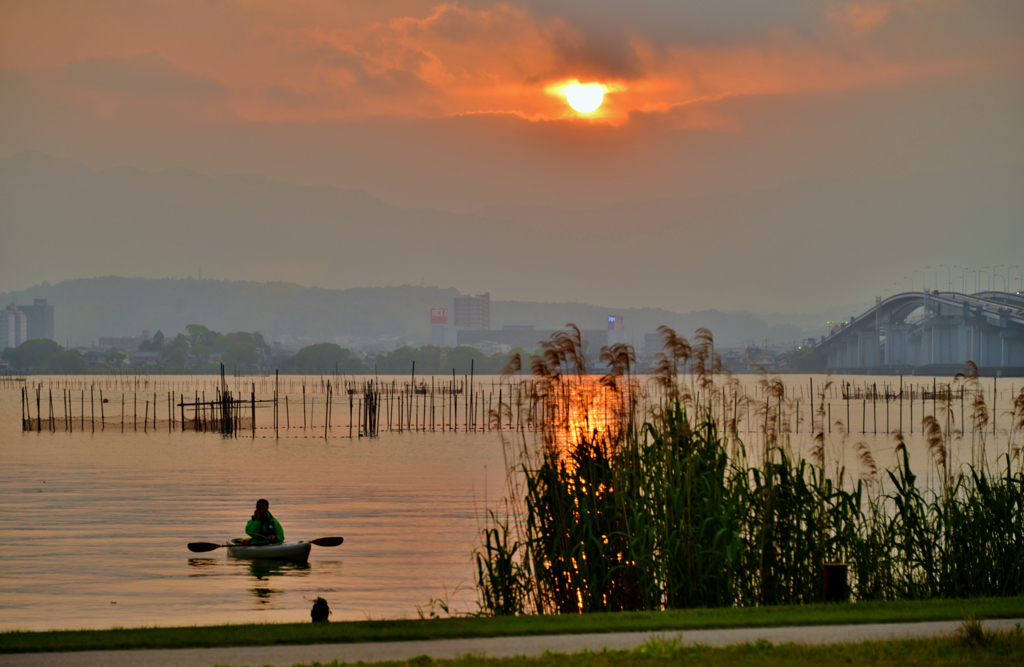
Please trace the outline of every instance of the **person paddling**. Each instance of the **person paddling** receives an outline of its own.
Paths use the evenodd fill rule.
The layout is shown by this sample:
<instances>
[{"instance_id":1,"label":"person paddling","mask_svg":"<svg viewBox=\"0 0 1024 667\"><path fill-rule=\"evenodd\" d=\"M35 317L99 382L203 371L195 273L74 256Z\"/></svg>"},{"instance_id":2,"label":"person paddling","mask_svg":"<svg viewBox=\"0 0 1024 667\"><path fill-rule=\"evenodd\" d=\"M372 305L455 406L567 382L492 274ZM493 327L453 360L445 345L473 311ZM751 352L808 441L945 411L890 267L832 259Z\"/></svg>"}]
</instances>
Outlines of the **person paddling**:
<instances>
[{"instance_id":1,"label":"person paddling","mask_svg":"<svg viewBox=\"0 0 1024 667\"><path fill-rule=\"evenodd\" d=\"M279 522L269 511L269 502L265 499L259 499L256 504L256 510L252 517L247 523L245 529L246 534L252 538L250 544L256 546L270 544L278 544L284 542L284 532Z\"/></svg>"}]
</instances>

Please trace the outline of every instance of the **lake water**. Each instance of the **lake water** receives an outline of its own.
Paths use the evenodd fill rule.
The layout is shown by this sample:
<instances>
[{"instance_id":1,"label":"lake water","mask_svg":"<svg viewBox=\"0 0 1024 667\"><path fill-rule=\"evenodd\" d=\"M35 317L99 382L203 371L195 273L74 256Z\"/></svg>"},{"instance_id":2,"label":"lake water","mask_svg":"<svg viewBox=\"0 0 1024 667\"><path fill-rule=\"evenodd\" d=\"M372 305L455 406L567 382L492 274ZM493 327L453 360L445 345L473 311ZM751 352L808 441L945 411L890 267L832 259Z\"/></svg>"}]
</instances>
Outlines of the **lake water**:
<instances>
[{"instance_id":1,"label":"lake water","mask_svg":"<svg viewBox=\"0 0 1024 667\"><path fill-rule=\"evenodd\" d=\"M314 597L327 598L335 620L411 616L432 598L450 597L458 610L474 610L471 555L477 529L477 510L503 480L501 443L496 433L385 433L374 439L296 437L224 438L213 433L121 432L108 426L105 432L22 433L18 428L19 393L0 391L0 522L9 548L0 581L0 628L66 628L269 621L306 621ZM289 540L342 535L346 542L337 548L313 548L309 566L265 566L228 558L224 550L194 555L184 546L190 541L221 541L240 535L258 497L267 497Z\"/></svg>"},{"instance_id":2,"label":"lake water","mask_svg":"<svg viewBox=\"0 0 1024 667\"><path fill-rule=\"evenodd\" d=\"M347 439L348 409L344 405L327 440L322 436L323 403L314 409L318 430L299 428L300 380L288 379L291 426L276 439L265 415L254 437L227 438L211 433L148 428L144 434L140 417L123 432L111 422L124 389L107 387L106 428L65 431L21 432L19 389L0 389L0 529L6 537L5 562L0 577L0 629L98 628L120 626L238 623L261 621L308 621L313 598L327 598L335 620L412 617L433 598L447 600L455 611L475 611L473 552L484 507L493 507L505 488L502 434L492 431L382 432L378 438ZM221 542L240 535L258 497L266 497L290 540L343 535L342 547L314 548L308 566L263 564L228 558L224 550L194 555L184 546L191 541ZM893 440L885 434L881 403L851 401L852 434L843 441L837 433L830 440L832 451L856 471L855 440L867 443L881 467L892 464ZM1001 382L998 435L987 435L990 451L1005 450L1009 418L1004 415L1015 379ZM908 440L913 461L930 467L919 427ZM799 433L789 434L798 451L809 443L806 400ZM970 433L961 439L953 462L970 460ZM833 419L846 419L846 401L829 398ZM170 386L184 391L189 380L159 379L164 396ZM795 398L808 377L785 379ZM885 416L893 429L899 419L893 403ZM62 416L61 389L55 388L55 414ZM84 410L87 420L92 409L86 389ZM75 389L75 415L80 414L80 391ZM877 378L879 388L898 379ZM752 388L756 378L746 377L743 384ZM849 378L861 386L871 378ZM54 387L64 379L45 378ZM913 378L922 387L932 381Z\"/></svg>"}]
</instances>

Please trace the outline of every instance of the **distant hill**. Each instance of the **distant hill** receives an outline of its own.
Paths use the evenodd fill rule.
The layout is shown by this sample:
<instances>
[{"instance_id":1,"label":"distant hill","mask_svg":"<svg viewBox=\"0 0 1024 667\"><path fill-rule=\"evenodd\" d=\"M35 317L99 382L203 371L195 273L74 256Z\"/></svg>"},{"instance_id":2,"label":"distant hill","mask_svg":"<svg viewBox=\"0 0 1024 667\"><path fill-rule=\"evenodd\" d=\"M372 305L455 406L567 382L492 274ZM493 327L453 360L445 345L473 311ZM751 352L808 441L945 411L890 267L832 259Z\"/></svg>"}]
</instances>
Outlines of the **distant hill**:
<instances>
[{"instance_id":1,"label":"distant hill","mask_svg":"<svg viewBox=\"0 0 1024 667\"><path fill-rule=\"evenodd\" d=\"M687 199L625 202L599 208L562 210L545 207L491 208L464 215L438 210L396 207L358 190L288 183L257 176L209 176L181 168L155 172L128 167L94 170L81 163L31 151L0 158L0 292L21 289L44 280L57 281L113 275L153 278L189 276L274 283L278 281L342 290L363 285L440 285L529 302L558 302L538 309L548 323L564 323L568 301L610 305L639 331L667 314L623 310L622 306L658 306L678 313L714 309L768 312L829 311L817 321L858 314L897 279L928 267L1012 265L1024 251L1018 211L1024 206L1024 165L1007 165L913 174L896 181L806 181L764 191L708 194ZM291 326L321 336L337 323L311 305ZM736 335L724 333L728 324L709 312L706 317L723 336L779 338L754 323L735 325ZM197 300L200 309L214 287L205 285L180 298ZM509 320L530 322L533 316L510 309ZM273 324L275 317L247 311L244 316ZM338 292L326 292L317 304L329 303ZM420 337L420 325L403 330Z\"/></svg>"},{"instance_id":2,"label":"distant hill","mask_svg":"<svg viewBox=\"0 0 1024 667\"><path fill-rule=\"evenodd\" d=\"M172 335L191 323L200 323L218 332L257 331L274 340L289 337L302 343L336 341L355 346L385 337L401 339L416 346L430 342L429 308L446 306L453 314L453 300L460 292L452 288L408 286L337 289L309 288L287 283L183 279L157 279L101 277L38 285L26 290L0 293L0 305L30 303L35 298L46 298L55 308L55 333L61 345L68 341L72 346L93 343L100 337L134 335L144 330ZM644 333L652 333L662 323L689 337L697 327L710 327L721 346L739 346L752 339L783 343L801 338L807 333L796 327L781 325L770 326L754 314L711 311L680 313L657 309L626 309L574 303L541 303L492 300L492 327L529 324L541 329L557 329L571 321L588 329L605 328L608 314L623 315L628 333L639 343Z\"/></svg>"}]
</instances>

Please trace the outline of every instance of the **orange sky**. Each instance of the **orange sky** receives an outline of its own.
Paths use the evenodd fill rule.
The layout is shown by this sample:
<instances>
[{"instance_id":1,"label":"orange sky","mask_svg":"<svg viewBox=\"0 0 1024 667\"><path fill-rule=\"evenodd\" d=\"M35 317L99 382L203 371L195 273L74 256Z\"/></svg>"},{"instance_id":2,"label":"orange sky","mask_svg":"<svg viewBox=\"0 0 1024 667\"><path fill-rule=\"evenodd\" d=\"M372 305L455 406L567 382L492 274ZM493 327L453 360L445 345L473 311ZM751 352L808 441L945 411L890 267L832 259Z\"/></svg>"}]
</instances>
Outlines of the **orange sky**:
<instances>
[{"instance_id":1,"label":"orange sky","mask_svg":"<svg viewBox=\"0 0 1024 667\"><path fill-rule=\"evenodd\" d=\"M27 74L49 96L88 105L102 115L121 107L144 111L149 105L180 105L181 113L214 116L228 112L253 121L348 119L371 116L430 117L484 113L512 114L533 120L577 118L562 98L544 91L561 80L597 81L613 88L600 109L587 118L619 125L634 111L661 112L697 101L747 95L773 95L840 90L947 76L965 72L989 73L1021 64L1021 37L990 4L958 0L924 0L804 3L798 16L765 17L759 25L703 39L654 35L651 26L659 21L697 28L711 19L653 5L646 21L622 21L610 16L605 26L578 19L582 10L570 1L561 15L528 3L337 2L332 0L158 0L149 2L37 0L3 5L0 66ZM714 18L728 27L731 15L746 11L742 3L724 3ZM725 122L706 113L698 124L716 126ZM592 3L594 15L606 3Z\"/></svg>"},{"instance_id":2,"label":"orange sky","mask_svg":"<svg viewBox=\"0 0 1024 667\"><path fill-rule=\"evenodd\" d=\"M687 256L686 237L725 243L723 253L747 258L735 278L744 286L760 280L757 258L776 258L774 301L730 284L694 297L671 284L652 304L686 307L798 308L821 295L821 286L798 275L815 256L818 274L835 272L863 201L882 206L870 223L895 244L896 256L922 265L1016 264L1020 246L994 241L990 248L955 241L951 234L920 235L936 219L935 198L903 183L940 183L943 193L970 210L970 225L994 227L1020 217L1017 202L1006 192L1024 153L1024 7L1020 0L547 0L436 2L408 0L0 0L0 160L27 149L79 161L96 170L127 165L153 171L186 168L211 176L243 174L292 183L362 190L389 205L505 220L501 233L584 233L614 245L628 226L635 257L611 275L597 269L555 277L535 266L537 286L527 296L523 276L511 272L505 281L437 274L415 265L412 277L505 296L630 301L650 286L621 278L648 272L647 247ZM832 288L855 300L900 280L909 270L866 250L849 258ZM569 81L598 82L608 89L601 108L583 117L554 92ZM310 264L300 256L273 277L308 284L347 286L349 278L309 277ZM736 209L733 198L762 196L791 208L767 228L754 203ZM715 269L711 255L664 269L681 280L698 280ZM535 207L578 210L606 207L591 226ZM29 256L15 286L57 276ZM960 231L960 212L942 224ZM504 238L476 240L499 248ZM973 184L950 192L947 182ZM633 218L647 209L644 229ZM535 226L537 220L576 221Z\"/></svg>"}]
</instances>

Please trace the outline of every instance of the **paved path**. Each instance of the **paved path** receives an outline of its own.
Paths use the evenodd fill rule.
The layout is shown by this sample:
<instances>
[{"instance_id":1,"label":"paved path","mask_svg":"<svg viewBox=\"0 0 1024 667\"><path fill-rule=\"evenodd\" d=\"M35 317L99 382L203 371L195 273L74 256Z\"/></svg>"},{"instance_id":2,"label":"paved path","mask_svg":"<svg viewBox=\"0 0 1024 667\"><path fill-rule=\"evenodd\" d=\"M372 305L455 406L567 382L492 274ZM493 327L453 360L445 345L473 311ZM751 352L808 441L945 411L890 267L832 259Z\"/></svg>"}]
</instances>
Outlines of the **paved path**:
<instances>
[{"instance_id":1,"label":"paved path","mask_svg":"<svg viewBox=\"0 0 1024 667\"><path fill-rule=\"evenodd\" d=\"M108 667L129 665L143 667L209 667L213 665L290 667L298 663L403 660L422 655L438 658L456 658L467 654L484 655L491 657L538 656L546 651L564 653L630 649L641 645L651 637L680 638L684 643L720 646L748 643L762 639L777 644L791 642L807 644L819 644L907 638L923 638L952 635L961 626L959 621L940 622L706 630L561 635L346 644L326 644L291 646L105 651L0 655L0 665L16 667ZM1008 631L1024 619L1004 619L983 622L986 629Z\"/></svg>"}]
</instances>

